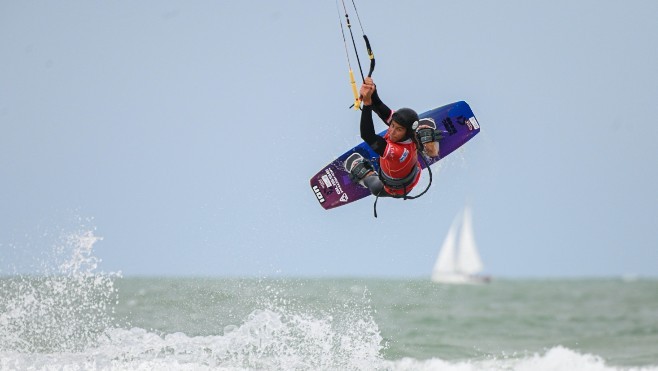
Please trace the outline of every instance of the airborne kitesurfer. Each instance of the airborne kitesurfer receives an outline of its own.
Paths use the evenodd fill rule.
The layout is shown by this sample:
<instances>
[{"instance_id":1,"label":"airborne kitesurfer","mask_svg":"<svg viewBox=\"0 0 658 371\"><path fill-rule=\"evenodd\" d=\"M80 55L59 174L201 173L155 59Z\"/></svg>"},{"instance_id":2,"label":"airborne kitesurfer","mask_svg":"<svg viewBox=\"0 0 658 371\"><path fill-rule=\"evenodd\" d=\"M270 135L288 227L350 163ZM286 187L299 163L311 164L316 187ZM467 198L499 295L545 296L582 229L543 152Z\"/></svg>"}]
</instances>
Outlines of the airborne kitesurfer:
<instances>
[{"instance_id":1,"label":"airborne kitesurfer","mask_svg":"<svg viewBox=\"0 0 658 371\"><path fill-rule=\"evenodd\" d=\"M380 174L376 173L372 164L357 152L346 159L345 166L354 181L360 182L368 188L373 195L380 197L389 197L406 198L409 193L419 182L421 171L418 155L422 150L427 156L434 157L439 155L438 139L431 135L423 135L423 133L433 133L437 126L432 119L424 119L420 120L416 112L409 108L401 108L393 112L379 97L374 83L371 77L366 77L360 89L363 104L360 122L360 133L362 138L372 149L379 156ZM389 127L387 133L382 137L376 134L372 117L373 110Z\"/></svg>"}]
</instances>

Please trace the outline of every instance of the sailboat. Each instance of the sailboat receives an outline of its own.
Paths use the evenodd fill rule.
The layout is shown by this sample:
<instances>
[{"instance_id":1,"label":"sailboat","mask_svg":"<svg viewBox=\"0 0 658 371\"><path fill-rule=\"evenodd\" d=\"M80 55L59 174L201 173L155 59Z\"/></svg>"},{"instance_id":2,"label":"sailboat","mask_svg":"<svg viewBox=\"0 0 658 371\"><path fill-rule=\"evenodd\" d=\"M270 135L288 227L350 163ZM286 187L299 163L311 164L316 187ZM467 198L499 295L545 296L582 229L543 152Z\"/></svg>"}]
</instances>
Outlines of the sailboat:
<instances>
[{"instance_id":1,"label":"sailboat","mask_svg":"<svg viewBox=\"0 0 658 371\"><path fill-rule=\"evenodd\" d=\"M454 220L444 240L433 270L431 278L433 282L443 283L466 284L468 283L473 284L489 282L491 277L478 275L483 269L483 265L475 242L472 224L470 207L466 207L461 214L461 225L458 223L459 219L459 214Z\"/></svg>"}]
</instances>

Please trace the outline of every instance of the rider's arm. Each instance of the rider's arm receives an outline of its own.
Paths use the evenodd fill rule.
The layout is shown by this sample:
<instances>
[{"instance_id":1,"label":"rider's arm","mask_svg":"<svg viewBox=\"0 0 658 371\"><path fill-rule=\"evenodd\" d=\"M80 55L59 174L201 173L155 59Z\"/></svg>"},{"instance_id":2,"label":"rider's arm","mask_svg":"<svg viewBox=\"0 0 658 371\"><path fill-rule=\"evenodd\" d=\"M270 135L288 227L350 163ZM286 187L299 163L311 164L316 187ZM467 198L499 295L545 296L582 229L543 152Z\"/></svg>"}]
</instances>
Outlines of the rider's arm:
<instances>
[{"instance_id":1,"label":"rider's arm","mask_svg":"<svg viewBox=\"0 0 658 371\"><path fill-rule=\"evenodd\" d=\"M373 105L367 106L364 105L362 109L360 125L360 129L361 137L373 150L376 153L382 157L387 144L385 139L380 136L376 134L372 118Z\"/></svg>"},{"instance_id":2,"label":"rider's arm","mask_svg":"<svg viewBox=\"0 0 658 371\"><path fill-rule=\"evenodd\" d=\"M387 124L385 125L390 125L392 117L393 112L387 105L383 103L378 94L377 90L375 90L372 95L372 110Z\"/></svg>"}]
</instances>

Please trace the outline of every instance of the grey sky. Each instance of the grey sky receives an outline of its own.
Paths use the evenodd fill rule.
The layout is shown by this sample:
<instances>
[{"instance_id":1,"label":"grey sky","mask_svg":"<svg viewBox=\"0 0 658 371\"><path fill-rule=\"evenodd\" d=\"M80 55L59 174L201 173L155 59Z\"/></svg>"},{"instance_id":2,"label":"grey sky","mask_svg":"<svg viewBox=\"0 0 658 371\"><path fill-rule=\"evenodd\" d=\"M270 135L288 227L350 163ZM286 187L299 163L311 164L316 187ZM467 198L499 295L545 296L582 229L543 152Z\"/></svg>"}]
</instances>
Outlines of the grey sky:
<instances>
[{"instance_id":1,"label":"grey sky","mask_svg":"<svg viewBox=\"0 0 658 371\"><path fill-rule=\"evenodd\" d=\"M481 133L438 166L432 190L416 201L379 200L379 219L372 218L372 198L330 211L321 209L307 183L311 175L358 141L358 113L347 109L352 100L335 1L195 1L94 2L2 1L0 11L0 273L7 272L54 244L57 232L73 230L80 217L104 239L95 246L104 270L135 274L182 275L428 276L443 238L455 214L468 202L473 208L476 236L487 271L496 276L658 275L658 116L658 1L475 1L441 2L357 1L360 16L377 56L376 82L383 100L392 107L411 106L420 112L458 100L468 101L482 126Z\"/></svg>"}]
</instances>

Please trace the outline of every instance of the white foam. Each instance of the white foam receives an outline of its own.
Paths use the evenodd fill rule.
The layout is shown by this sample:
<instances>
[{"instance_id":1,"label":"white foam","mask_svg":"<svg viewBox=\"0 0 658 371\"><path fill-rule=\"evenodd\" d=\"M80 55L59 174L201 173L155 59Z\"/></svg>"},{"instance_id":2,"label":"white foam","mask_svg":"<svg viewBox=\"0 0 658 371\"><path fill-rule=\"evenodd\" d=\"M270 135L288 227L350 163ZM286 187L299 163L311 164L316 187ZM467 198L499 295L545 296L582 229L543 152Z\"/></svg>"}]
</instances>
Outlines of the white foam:
<instances>
[{"instance_id":1,"label":"white foam","mask_svg":"<svg viewBox=\"0 0 658 371\"><path fill-rule=\"evenodd\" d=\"M0 352L0 370L22 369L45 370L152 370L156 369L177 370L366 370L415 371L587 371L657 371L658 366L632 367L609 366L598 356L580 353L561 347L552 348L545 353L518 359L507 358L503 359L448 361L439 359L419 360L408 358L389 361L377 356L373 359L363 358L342 358L347 355L330 347L321 347L323 353L305 353L309 348L289 347L283 339L270 343L260 343L253 337L249 340L223 336L191 337L178 333L161 336L136 328L131 330L117 329L106 338L107 342L95 348L78 353L65 352L48 354L33 354Z\"/></svg>"},{"instance_id":2,"label":"white foam","mask_svg":"<svg viewBox=\"0 0 658 371\"><path fill-rule=\"evenodd\" d=\"M506 357L502 359L471 360L451 362L439 359L417 360L410 358L386 362L385 368L389 370L402 371L432 371L436 370L447 371L576 371L658 371L658 366L632 367L624 367L607 365L601 357L589 354L583 354L560 346L549 349L545 354L535 354L531 356L520 358L514 358Z\"/></svg>"}]
</instances>

